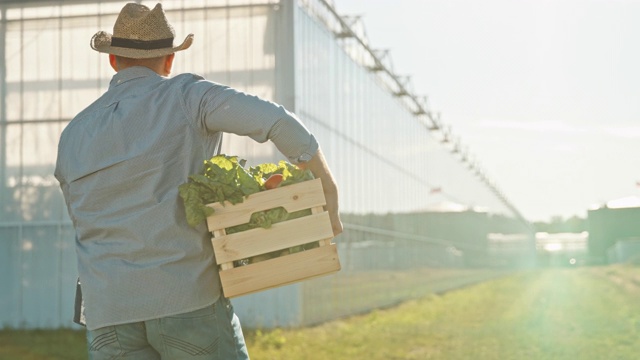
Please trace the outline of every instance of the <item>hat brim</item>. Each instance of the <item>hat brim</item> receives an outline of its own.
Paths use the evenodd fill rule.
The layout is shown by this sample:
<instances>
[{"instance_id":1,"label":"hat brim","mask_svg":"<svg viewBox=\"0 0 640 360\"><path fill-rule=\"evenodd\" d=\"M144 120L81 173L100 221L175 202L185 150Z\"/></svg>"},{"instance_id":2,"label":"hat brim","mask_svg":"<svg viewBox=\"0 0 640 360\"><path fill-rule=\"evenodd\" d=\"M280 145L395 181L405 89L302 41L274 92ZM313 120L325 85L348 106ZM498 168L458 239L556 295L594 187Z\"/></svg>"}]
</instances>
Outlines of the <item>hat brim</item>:
<instances>
[{"instance_id":1,"label":"hat brim","mask_svg":"<svg viewBox=\"0 0 640 360\"><path fill-rule=\"evenodd\" d=\"M112 34L102 31L100 31L91 38L90 44L91 48L99 52L106 53L129 58L138 59L161 57L167 55L180 51L188 49L192 45L194 34L189 34L181 44L175 47L146 50L111 46L112 38Z\"/></svg>"}]
</instances>

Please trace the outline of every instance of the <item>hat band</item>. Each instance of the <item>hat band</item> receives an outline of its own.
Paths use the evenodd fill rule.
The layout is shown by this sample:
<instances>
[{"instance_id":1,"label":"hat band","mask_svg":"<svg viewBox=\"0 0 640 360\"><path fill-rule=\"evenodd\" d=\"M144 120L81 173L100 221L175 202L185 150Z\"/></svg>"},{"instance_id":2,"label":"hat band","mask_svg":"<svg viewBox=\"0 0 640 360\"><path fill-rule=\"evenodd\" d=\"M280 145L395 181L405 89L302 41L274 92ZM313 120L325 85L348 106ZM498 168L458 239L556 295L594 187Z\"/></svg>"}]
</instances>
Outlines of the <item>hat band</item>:
<instances>
[{"instance_id":1,"label":"hat band","mask_svg":"<svg viewBox=\"0 0 640 360\"><path fill-rule=\"evenodd\" d=\"M129 48L133 49L148 50L152 50L166 48L172 48L174 38L170 38L154 40L139 40L120 38L116 37L112 37L111 42L111 46L116 47Z\"/></svg>"}]
</instances>

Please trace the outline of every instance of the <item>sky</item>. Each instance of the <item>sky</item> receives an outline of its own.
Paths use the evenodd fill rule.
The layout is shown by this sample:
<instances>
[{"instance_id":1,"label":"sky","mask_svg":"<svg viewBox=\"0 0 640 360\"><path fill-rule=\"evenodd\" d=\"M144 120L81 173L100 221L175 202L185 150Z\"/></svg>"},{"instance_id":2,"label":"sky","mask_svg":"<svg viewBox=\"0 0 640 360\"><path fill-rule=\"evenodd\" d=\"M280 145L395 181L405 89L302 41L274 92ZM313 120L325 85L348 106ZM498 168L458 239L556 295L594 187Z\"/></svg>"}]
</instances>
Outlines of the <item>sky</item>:
<instances>
[{"instance_id":1,"label":"sky","mask_svg":"<svg viewBox=\"0 0 640 360\"><path fill-rule=\"evenodd\" d=\"M441 120L477 160L487 177L492 179L513 205L530 221L548 221L553 217L586 216L588 209L611 200L640 195L640 35L640 1L622 0L334 0L334 7L340 15L359 15L372 49L389 49L394 73L398 75L409 75L415 94L428 96L428 108L441 114Z\"/></svg>"}]
</instances>

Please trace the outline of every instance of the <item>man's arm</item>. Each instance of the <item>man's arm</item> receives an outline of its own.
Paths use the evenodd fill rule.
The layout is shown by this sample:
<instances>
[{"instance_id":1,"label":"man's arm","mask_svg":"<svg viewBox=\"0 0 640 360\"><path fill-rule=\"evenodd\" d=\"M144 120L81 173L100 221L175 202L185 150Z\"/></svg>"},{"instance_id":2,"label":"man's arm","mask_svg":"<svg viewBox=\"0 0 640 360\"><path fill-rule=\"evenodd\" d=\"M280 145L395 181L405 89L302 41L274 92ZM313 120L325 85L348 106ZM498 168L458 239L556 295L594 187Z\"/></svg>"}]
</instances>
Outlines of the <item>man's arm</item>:
<instances>
[{"instance_id":1,"label":"man's arm","mask_svg":"<svg viewBox=\"0 0 640 360\"><path fill-rule=\"evenodd\" d=\"M337 185L316 140L294 114L290 113L282 106L236 90L232 88L213 83L194 76L191 80L196 81L187 81L183 90L184 103L190 113L196 117L203 128L210 132L220 132L232 133L243 136L248 136L259 142L272 141L281 153L285 155L292 162L311 171L315 177L321 179L326 201L326 209L329 213L335 237L343 231L343 227L339 217ZM314 154L309 161L300 162L301 155L306 154Z\"/></svg>"},{"instance_id":2,"label":"man's arm","mask_svg":"<svg viewBox=\"0 0 640 360\"><path fill-rule=\"evenodd\" d=\"M343 226L340 219L339 214L338 189L335 181L322 152L319 148L315 155L307 162L299 163L298 166L305 169L309 169L315 177L321 179L326 202L326 209L329 214L333 230L334 237L343 232Z\"/></svg>"}]
</instances>

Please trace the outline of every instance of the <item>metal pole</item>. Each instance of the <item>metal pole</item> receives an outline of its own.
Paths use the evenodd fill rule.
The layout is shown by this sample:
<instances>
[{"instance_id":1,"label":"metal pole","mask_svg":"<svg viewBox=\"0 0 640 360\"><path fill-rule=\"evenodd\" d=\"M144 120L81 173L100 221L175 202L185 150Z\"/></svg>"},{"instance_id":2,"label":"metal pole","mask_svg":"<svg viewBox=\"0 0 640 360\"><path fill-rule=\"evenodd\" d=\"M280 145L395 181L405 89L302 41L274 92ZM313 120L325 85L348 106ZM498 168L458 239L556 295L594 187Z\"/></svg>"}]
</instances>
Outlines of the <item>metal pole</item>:
<instances>
[{"instance_id":1,"label":"metal pole","mask_svg":"<svg viewBox=\"0 0 640 360\"><path fill-rule=\"evenodd\" d=\"M275 101L294 112L298 111L295 100L296 96L295 81L295 31L294 27L296 2L292 0L281 0L279 6L275 15L277 20L275 38L275 50L276 58L275 71L276 75L275 94Z\"/></svg>"},{"instance_id":2,"label":"metal pole","mask_svg":"<svg viewBox=\"0 0 640 360\"><path fill-rule=\"evenodd\" d=\"M6 106L7 96L6 69L6 51L7 15L6 6L2 6L0 9L0 204L6 204L5 200L7 193L6 165L7 161L6 157L7 151L7 110ZM0 209L0 214L4 213L5 209Z\"/></svg>"}]
</instances>

